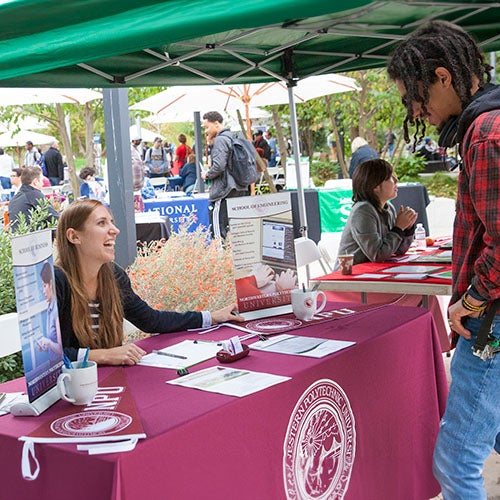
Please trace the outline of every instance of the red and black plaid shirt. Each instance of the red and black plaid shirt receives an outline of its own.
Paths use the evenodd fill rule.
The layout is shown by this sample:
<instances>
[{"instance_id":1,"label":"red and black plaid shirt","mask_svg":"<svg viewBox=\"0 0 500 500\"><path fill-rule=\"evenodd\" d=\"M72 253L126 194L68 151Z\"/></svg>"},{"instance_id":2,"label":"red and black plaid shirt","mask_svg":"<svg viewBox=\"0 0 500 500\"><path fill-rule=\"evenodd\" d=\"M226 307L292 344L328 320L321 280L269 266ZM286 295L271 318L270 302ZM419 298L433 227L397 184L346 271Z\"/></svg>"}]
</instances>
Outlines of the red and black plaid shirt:
<instances>
[{"instance_id":1,"label":"red and black plaid shirt","mask_svg":"<svg viewBox=\"0 0 500 500\"><path fill-rule=\"evenodd\" d=\"M476 118L467 131L462 144L463 167L459 175L457 207L453 237L453 293L451 302L455 303L472 283L482 297L492 300L500 297L500 110L493 110L482 114Z\"/></svg>"}]
</instances>

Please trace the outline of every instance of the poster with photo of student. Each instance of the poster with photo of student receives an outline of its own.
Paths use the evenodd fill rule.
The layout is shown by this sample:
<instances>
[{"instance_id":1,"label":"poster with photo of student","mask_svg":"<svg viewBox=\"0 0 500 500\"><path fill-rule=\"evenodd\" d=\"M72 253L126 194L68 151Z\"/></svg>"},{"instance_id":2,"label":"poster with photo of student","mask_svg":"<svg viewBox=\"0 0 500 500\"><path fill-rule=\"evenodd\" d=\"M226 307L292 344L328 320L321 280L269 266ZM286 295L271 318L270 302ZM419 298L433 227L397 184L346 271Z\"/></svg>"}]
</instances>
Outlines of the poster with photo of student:
<instances>
[{"instance_id":1,"label":"poster with photo of student","mask_svg":"<svg viewBox=\"0 0 500 500\"><path fill-rule=\"evenodd\" d=\"M29 401L31 402L40 397L55 386L62 367L62 344L57 305L53 265L51 229L29 233L12 238L12 250L16 303L21 340L22 354Z\"/></svg>"},{"instance_id":2,"label":"poster with photo of student","mask_svg":"<svg viewBox=\"0 0 500 500\"><path fill-rule=\"evenodd\" d=\"M294 244L294 233L290 195L287 191L265 195L231 198L227 198L227 204L234 266L235 282L239 311L243 315L247 312L291 304L290 291L297 287L297 274Z\"/></svg>"}]
</instances>

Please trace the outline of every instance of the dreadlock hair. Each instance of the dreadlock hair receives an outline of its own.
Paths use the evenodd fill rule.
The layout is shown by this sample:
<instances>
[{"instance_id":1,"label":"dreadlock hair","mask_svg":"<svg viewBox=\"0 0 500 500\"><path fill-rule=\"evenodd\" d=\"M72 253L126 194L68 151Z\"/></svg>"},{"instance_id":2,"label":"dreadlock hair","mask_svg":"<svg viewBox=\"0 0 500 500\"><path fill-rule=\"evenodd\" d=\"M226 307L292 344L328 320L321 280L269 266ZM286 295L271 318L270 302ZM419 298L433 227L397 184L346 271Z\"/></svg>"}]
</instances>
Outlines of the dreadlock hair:
<instances>
[{"instance_id":1,"label":"dreadlock hair","mask_svg":"<svg viewBox=\"0 0 500 500\"><path fill-rule=\"evenodd\" d=\"M485 61L479 47L472 37L460 27L449 22L436 20L425 24L414 32L392 52L387 68L389 76L392 80L400 80L406 88L406 95L403 99L403 104L406 108L407 114L403 125L405 142L410 142L408 124L416 127L414 138L414 144L421 141L425 135L425 124L423 120L413 118L413 102L420 103L423 113L427 113L426 105L429 101L429 87L437 81L435 70L439 67L445 67L452 76L452 84L462 103L462 108L466 107L471 100L471 92L474 76L478 79L480 88L491 80L490 67ZM417 87L420 82L421 90Z\"/></svg>"}]
</instances>

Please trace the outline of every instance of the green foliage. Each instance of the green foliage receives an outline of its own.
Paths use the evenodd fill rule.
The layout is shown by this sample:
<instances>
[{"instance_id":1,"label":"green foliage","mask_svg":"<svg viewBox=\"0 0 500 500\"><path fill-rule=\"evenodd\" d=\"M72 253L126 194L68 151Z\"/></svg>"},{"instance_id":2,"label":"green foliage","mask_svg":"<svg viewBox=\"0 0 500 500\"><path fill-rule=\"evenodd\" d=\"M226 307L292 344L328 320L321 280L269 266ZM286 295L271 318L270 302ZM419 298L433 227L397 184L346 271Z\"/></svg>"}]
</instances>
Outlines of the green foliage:
<instances>
[{"instance_id":1,"label":"green foliage","mask_svg":"<svg viewBox=\"0 0 500 500\"><path fill-rule=\"evenodd\" d=\"M456 199L457 195L457 177L448 174L444 172L437 172L430 176L419 176L419 182L426 186L428 193L433 196Z\"/></svg>"},{"instance_id":2,"label":"green foliage","mask_svg":"<svg viewBox=\"0 0 500 500\"><path fill-rule=\"evenodd\" d=\"M408 155L410 156L400 158L399 161L395 167L395 172L400 182L411 182L420 181L419 176L425 169L425 158L420 156L414 155Z\"/></svg>"},{"instance_id":3,"label":"green foliage","mask_svg":"<svg viewBox=\"0 0 500 500\"><path fill-rule=\"evenodd\" d=\"M11 312L15 312L16 308L12 262L11 237L9 233L5 231L0 231L0 314L6 314Z\"/></svg>"},{"instance_id":4,"label":"green foliage","mask_svg":"<svg viewBox=\"0 0 500 500\"><path fill-rule=\"evenodd\" d=\"M49 219L49 213L50 201L46 198L38 201L38 206L29 210L29 217L27 217L22 213L18 213L17 220L16 231L12 234L18 235L54 227L56 226L56 221Z\"/></svg>"},{"instance_id":5,"label":"green foliage","mask_svg":"<svg viewBox=\"0 0 500 500\"><path fill-rule=\"evenodd\" d=\"M320 186L324 185L326 181L330 179L334 179L338 177L338 173L340 166L331 162L313 161L310 166L310 175L313 180L315 186Z\"/></svg>"},{"instance_id":6,"label":"green foliage","mask_svg":"<svg viewBox=\"0 0 500 500\"><path fill-rule=\"evenodd\" d=\"M0 383L20 377L24 375L23 365L22 360L22 356L21 352L19 352L14 354L0 358Z\"/></svg>"}]
</instances>

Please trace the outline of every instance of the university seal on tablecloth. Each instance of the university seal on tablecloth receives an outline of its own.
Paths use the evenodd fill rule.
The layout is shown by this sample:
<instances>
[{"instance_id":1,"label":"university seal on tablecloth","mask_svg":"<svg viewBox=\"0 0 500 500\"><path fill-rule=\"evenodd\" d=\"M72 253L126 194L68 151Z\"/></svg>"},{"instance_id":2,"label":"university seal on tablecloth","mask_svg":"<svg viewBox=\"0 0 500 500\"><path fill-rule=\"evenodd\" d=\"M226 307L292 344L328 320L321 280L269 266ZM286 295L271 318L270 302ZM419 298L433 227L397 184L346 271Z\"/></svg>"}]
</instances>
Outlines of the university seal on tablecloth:
<instances>
[{"instance_id":1,"label":"university seal on tablecloth","mask_svg":"<svg viewBox=\"0 0 500 500\"><path fill-rule=\"evenodd\" d=\"M343 499L348 487L355 455L356 438L354 416L347 396L338 384L328 379L320 379L307 388L298 401L291 415L284 443L283 468L285 490L288 500L309 500L313 499L330 500Z\"/></svg>"}]
</instances>

